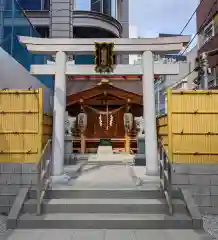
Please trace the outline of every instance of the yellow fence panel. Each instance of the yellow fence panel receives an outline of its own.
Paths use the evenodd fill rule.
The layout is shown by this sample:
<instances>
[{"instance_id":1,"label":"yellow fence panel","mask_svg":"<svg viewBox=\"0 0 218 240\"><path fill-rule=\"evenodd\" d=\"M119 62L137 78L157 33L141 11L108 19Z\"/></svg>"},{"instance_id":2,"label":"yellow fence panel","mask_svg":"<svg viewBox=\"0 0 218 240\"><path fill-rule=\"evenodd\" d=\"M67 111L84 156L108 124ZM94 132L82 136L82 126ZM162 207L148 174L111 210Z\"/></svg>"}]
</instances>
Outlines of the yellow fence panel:
<instances>
[{"instance_id":1,"label":"yellow fence panel","mask_svg":"<svg viewBox=\"0 0 218 240\"><path fill-rule=\"evenodd\" d=\"M168 119L167 115L161 115L163 116L159 116L157 119L157 133L158 135L162 140L165 146L168 146Z\"/></svg>"},{"instance_id":2,"label":"yellow fence panel","mask_svg":"<svg viewBox=\"0 0 218 240\"><path fill-rule=\"evenodd\" d=\"M170 161L174 163L195 164L214 164L218 163L218 95L218 91L214 90L210 91L173 91L169 88L167 97L168 109L168 152ZM159 134L161 137L161 132Z\"/></svg>"},{"instance_id":3,"label":"yellow fence panel","mask_svg":"<svg viewBox=\"0 0 218 240\"><path fill-rule=\"evenodd\" d=\"M43 132L42 143L42 147L44 147L47 142L50 137L51 139L52 133L52 123L53 119L51 115L49 114L44 113L43 116Z\"/></svg>"},{"instance_id":4,"label":"yellow fence panel","mask_svg":"<svg viewBox=\"0 0 218 240\"><path fill-rule=\"evenodd\" d=\"M13 162L22 163L30 163L39 161L39 157L41 153L42 149L42 125L43 121L42 117L43 113L42 102L42 89L37 90L8 90L0 91L0 162L3 163Z\"/></svg>"}]
</instances>

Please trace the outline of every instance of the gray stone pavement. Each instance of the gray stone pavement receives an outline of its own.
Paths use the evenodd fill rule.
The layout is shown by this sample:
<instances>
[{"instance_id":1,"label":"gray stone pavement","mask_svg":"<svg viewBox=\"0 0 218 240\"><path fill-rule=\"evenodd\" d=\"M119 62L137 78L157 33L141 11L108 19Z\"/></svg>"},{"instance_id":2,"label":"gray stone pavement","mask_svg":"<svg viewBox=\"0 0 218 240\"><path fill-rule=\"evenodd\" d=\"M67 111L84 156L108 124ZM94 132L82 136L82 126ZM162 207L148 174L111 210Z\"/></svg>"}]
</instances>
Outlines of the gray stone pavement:
<instances>
[{"instance_id":1,"label":"gray stone pavement","mask_svg":"<svg viewBox=\"0 0 218 240\"><path fill-rule=\"evenodd\" d=\"M55 188L59 188L64 189L62 188L79 189L90 189L94 188L103 189L126 189L149 188L159 187L159 176L146 176L146 171L145 167L131 167L124 164L122 165L110 165L102 166L97 164L95 165L86 165L83 169L82 174L76 178L72 177L69 181L62 183L54 183L53 186ZM69 167L65 167L65 171L69 176L73 176L73 168ZM138 184L138 179L141 179L141 184Z\"/></svg>"},{"instance_id":2,"label":"gray stone pavement","mask_svg":"<svg viewBox=\"0 0 218 240\"><path fill-rule=\"evenodd\" d=\"M208 240L212 239L211 237L202 232L197 232L193 230L15 230L12 232L8 232L7 236L6 238L0 235L0 240L60 240L62 239L67 240L161 240L185 240L183 239L192 240Z\"/></svg>"}]
</instances>

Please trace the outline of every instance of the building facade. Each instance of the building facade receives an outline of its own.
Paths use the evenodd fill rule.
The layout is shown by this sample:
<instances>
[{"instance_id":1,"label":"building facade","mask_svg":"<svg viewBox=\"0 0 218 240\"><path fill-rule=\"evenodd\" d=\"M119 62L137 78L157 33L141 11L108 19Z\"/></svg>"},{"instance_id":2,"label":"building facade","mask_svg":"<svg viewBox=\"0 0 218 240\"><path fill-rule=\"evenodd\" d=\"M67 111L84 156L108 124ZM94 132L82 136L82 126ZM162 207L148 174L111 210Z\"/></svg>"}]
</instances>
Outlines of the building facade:
<instances>
[{"instance_id":1,"label":"building facade","mask_svg":"<svg viewBox=\"0 0 218 240\"><path fill-rule=\"evenodd\" d=\"M19 0L22 7L29 18L31 23L35 26L37 30L43 37L60 38L118 38L120 37L129 38L129 1L117 0ZM93 64L94 60L94 56L80 56L75 58L75 62L79 64ZM125 63L129 63L129 56L121 56L116 59Z\"/></svg>"},{"instance_id":2,"label":"building facade","mask_svg":"<svg viewBox=\"0 0 218 240\"><path fill-rule=\"evenodd\" d=\"M41 64L45 63L49 60L48 56L44 56L30 53L19 43L17 35L20 35L36 37L41 37L41 36L30 22L19 4L18 0L0 0L0 47L10 55L27 70L30 71L30 65L36 63ZM53 81L51 77L45 76L39 76L39 80L49 88L53 88Z\"/></svg>"},{"instance_id":3,"label":"building facade","mask_svg":"<svg viewBox=\"0 0 218 240\"><path fill-rule=\"evenodd\" d=\"M199 37L198 41L199 49L198 54L214 50L218 48L218 4L216 1L212 0L208 0L202 2L199 7L196 14L197 18L197 30L199 33ZM217 56L213 56L209 57L209 66L211 69L211 75L209 76L208 85L209 88L217 88L218 86L218 54Z\"/></svg>"},{"instance_id":4,"label":"building facade","mask_svg":"<svg viewBox=\"0 0 218 240\"><path fill-rule=\"evenodd\" d=\"M167 110L166 105L166 92L169 87L171 87L181 81L189 72L189 63L186 59L186 57L182 56L177 57L175 56L169 56L163 58L157 57L156 61L159 62L169 63L178 62L179 71L179 75L163 75L158 78L155 79L154 88L155 86L155 98L156 110L156 114L159 115L165 114Z\"/></svg>"},{"instance_id":5,"label":"building facade","mask_svg":"<svg viewBox=\"0 0 218 240\"><path fill-rule=\"evenodd\" d=\"M36 89L43 88L43 93L44 105L43 103L44 112L52 112L53 84L53 80L51 76L41 76L35 77L30 75L29 72L31 64L42 64L46 63L49 58L48 56L35 54L28 52L24 46L20 44L18 39L18 35L22 35L32 37L40 37L39 33L36 30L30 23L28 19L19 4L16 0L1 0L0 3L0 63L1 61L0 70L0 89Z\"/></svg>"}]
</instances>

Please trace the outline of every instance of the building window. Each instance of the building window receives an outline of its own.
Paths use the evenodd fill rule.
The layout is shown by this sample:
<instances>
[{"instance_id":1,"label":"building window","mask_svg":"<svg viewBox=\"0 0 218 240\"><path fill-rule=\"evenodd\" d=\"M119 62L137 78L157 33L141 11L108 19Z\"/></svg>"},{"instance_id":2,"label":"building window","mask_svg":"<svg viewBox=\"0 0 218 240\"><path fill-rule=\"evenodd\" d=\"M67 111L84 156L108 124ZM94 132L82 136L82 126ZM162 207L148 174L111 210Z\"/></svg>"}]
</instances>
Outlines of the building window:
<instances>
[{"instance_id":1,"label":"building window","mask_svg":"<svg viewBox=\"0 0 218 240\"><path fill-rule=\"evenodd\" d=\"M19 2L21 6L24 10L28 10L32 11L37 10L49 10L50 6L50 0L19 0Z\"/></svg>"},{"instance_id":2,"label":"building window","mask_svg":"<svg viewBox=\"0 0 218 240\"><path fill-rule=\"evenodd\" d=\"M212 22L208 24L205 28L203 32L203 42L205 43L209 41L214 35L214 27L213 20Z\"/></svg>"},{"instance_id":3,"label":"building window","mask_svg":"<svg viewBox=\"0 0 218 240\"><path fill-rule=\"evenodd\" d=\"M101 0L91 0L91 11L99 12L103 12L101 11L102 5Z\"/></svg>"},{"instance_id":4,"label":"building window","mask_svg":"<svg viewBox=\"0 0 218 240\"><path fill-rule=\"evenodd\" d=\"M43 9L44 10L49 10L50 8L50 0L43 0L43 7L42 5Z\"/></svg>"}]
</instances>

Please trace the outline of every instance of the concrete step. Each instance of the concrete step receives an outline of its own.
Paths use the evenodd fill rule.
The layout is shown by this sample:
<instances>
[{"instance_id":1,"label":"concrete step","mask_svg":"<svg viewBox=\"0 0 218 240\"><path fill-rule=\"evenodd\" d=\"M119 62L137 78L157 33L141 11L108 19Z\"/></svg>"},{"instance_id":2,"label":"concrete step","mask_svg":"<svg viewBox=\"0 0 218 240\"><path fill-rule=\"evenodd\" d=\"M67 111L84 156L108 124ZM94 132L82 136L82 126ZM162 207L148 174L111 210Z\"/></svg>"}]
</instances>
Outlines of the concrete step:
<instances>
[{"instance_id":1,"label":"concrete step","mask_svg":"<svg viewBox=\"0 0 218 240\"><path fill-rule=\"evenodd\" d=\"M95 158L91 158L93 159L89 159L87 163L87 165L93 165L100 166L98 165L104 166L113 165L111 166L117 165L121 165L125 166L126 164L127 163L132 164L133 161L131 160L127 162L127 160L125 163L123 159L113 159L113 161L105 159L103 160L105 161L100 161Z\"/></svg>"},{"instance_id":2,"label":"concrete step","mask_svg":"<svg viewBox=\"0 0 218 240\"><path fill-rule=\"evenodd\" d=\"M155 214L164 213L168 213L168 205L164 199L54 199L50 200L45 200L43 204L42 209L43 213L102 213L157 213ZM176 199L173 202L174 208L175 213L187 213L186 206L182 200ZM24 203L24 212L29 213L36 213L36 200L32 199Z\"/></svg>"},{"instance_id":3,"label":"concrete step","mask_svg":"<svg viewBox=\"0 0 218 240\"><path fill-rule=\"evenodd\" d=\"M179 214L171 216L164 214L69 214L63 213L61 214L47 214L40 216L33 215L29 214L25 214L21 215L17 222L17 228L24 229L190 229L197 228L197 226L193 225L192 219L187 216L183 214Z\"/></svg>"},{"instance_id":4,"label":"concrete step","mask_svg":"<svg viewBox=\"0 0 218 240\"><path fill-rule=\"evenodd\" d=\"M45 195L44 199L163 199L163 196L160 190L158 189L153 188L149 189L134 189L136 188L130 189L105 189L93 188L84 189L86 188L80 189L65 189L61 188L63 189L56 189L48 190ZM36 191L32 190L29 195L30 200L31 199L36 199ZM173 191L173 198L180 198L180 194L177 190Z\"/></svg>"}]
</instances>

